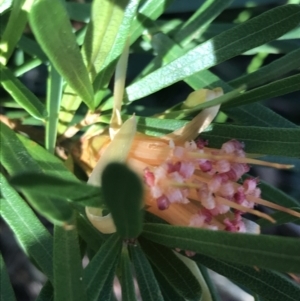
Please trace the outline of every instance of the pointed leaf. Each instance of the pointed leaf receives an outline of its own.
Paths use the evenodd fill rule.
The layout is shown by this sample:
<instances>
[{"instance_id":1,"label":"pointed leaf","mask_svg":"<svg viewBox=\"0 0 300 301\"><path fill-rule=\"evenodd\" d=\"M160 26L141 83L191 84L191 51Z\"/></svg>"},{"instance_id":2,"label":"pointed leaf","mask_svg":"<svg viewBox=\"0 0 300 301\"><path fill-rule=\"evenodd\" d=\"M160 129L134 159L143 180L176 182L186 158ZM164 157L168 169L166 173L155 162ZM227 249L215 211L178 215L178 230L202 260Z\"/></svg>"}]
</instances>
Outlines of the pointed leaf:
<instances>
[{"instance_id":1,"label":"pointed leaf","mask_svg":"<svg viewBox=\"0 0 300 301\"><path fill-rule=\"evenodd\" d=\"M269 82L287 73L300 67L299 57L300 55L300 48L293 51L278 59L273 61L267 65L261 68L256 71L246 75L241 76L236 79L232 80L229 84L235 87L237 87L243 84L247 84L247 87L252 87L264 84L264 83Z\"/></svg>"},{"instance_id":2,"label":"pointed leaf","mask_svg":"<svg viewBox=\"0 0 300 301\"><path fill-rule=\"evenodd\" d=\"M166 280L180 296L187 300L193 300L198 301L201 297L201 288L198 282L195 277L186 266L170 249L165 247L148 241L144 239L140 238L139 241L141 244L142 248L152 263L159 271L163 275Z\"/></svg>"},{"instance_id":3,"label":"pointed leaf","mask_svg":"<svg viewBox=\"0 0 300 301\"><path fill-rule=\"evenodd\" d=\"M207 268L199 264L198 263L198 267L200 272L207 287L208 292L207 292L210 296L212 301L221 301L221 299L216 288L216 286L212 279L211 278L207 270ZM204 293L203 294L204 296Z\"/></svg>"},{"instance_id":4,"label":"pointed leaf","mask_svg":"<svg viewBox=\"0 0 300 301\"><path fill-rule=\"evenodd\" d=\"M36 38L43 50L47 55L56 69L64 78L69 85L82 99L92 111L94 109L93 90L89 77L78 47L75 36L72 32L72 28L66 11L60 0L54 0L50 1L46 0L39 0L34 2L29 14L29 18L30 24ZM43 27L39 25L43 23Z\"/></svg>"},{"instance_id":5,"label":"pointed leaf","mask_svg":"<svg viewBox=\"0 0 300 301\"><path fill-rule=\"evenodd\" d=\"M101 188L99 187L88 185L86 182L65 180L61 177L54 176L43 174L33 173L28 172L26 173L21 173L16 176L10 179L10 183L14 186L23 191L30 192L35 192L41 196L47 196L53 198L59 198L67 200L71 200L83 206L88 206L99 207L104 203L101 201L102 197Z\"/></svg>"},{"instance_id":6,"label":"pointed leaf","mask_svg":"<svg viewBox=\"0 0 300 301\"><path fill-rule=\"evenodd\" d=\"M53 281L52 260L52 237L36 216L31 208L27 204L8 183L4 176L0 173L1 192L2 196L0 209L1 215L3 218L13 231L17 239L27 254L34 259L37 264L50 281Z\"/></svg>"},{"instance_id":7,"label":"pointed leaf","mask_svg":"<svg viewBox=\"0 0 300 301\"><path fill-rule=\"evenodd\" d=\"M76 225L78 232L78 233L83 240L87 243L88 247L92 249L96 253L100 248L108 236L101 233L101 232L96 230L84 216L78 215L76 221Z\"/></svg>"},{"instance_id":8,"label":"pointed leaf","mask_svg":"<svg viewBox=\"0 0 300 301\"><path fill-rule=\"evenodd\" d=\"M137 300L134 285L130 259L129 258L128 250L126 245L123 245L121 257L121 264L120 262L121 270L121 275L120 280L122 292L122 300L125 301L133 301Z\"/></svg>"},{"instance_id":9,"label":"pointed leaf","mask_svg":"<svg viewBox=\"0 0 300 301\"><path fill-rule=\"evenodd\" d=\"M155 71L127 88L127 92L129 101L139 99L185 78L197 72L211 67L253 48L275 39L279 37L293 28L299 23L300 9L299 5L287 5L274 8L244 23L224 32L210 40L198 46L169 64Z\"/></svg>"},{"instance_id":10,"label":"pointed leaf","mask_svg":"<svg viewBox=\"0 0 300 301\"><path fill-rule=\"evenodd\" d=\"M13 74L10 70L1 64L0 66L1 78L1 84L3 87L19 105L31 115L35 118L40 120L44 120L47 115L46 111L44 106L38 98L18 80Z\"/></svg>"},{"instance_id":11,"label":"pointed leaf","mask_svg":"<svg viewBox=\"0 0 300 301\"><path fill-rule=\"evenodd\" d=\"M290 301L297 301L300 294L300 287L296 283L284 276L278 273L263 269L258 270L252 267L249 267L228 262L201 255L197 255L192 259L206 266L207 267L241 285L243 285L262 297L266 300L279 301L283 300Z\"/></svg>"},{"instance_id":12,"label":"pointed leaf","mask_svg":"<svg viewBox=\"0 0 300 301\"><path fill-rule=\"evenodd\" d=\"M53 288L50 282L48 281L47 281L42 288L36 300L34 301L53 301L54 299L54 293Z\"/></svg>"},{"instance_id":13,"label":"pointed leaf","mask_svg":"<svg viewBox=\"0 0 300 301\"><path fill-rule=\"evenodd\" d=\"M131 257L133 263L140 292L143 301L162 301L164 300L158 285L157 281L150 265L146 257L143 252L139 246L129 246L130 253Z\"/></svg>"},{"instance_id":14,"label":"pointed leaf","mask_svg":"<svg viewBox=\"0 0 300 301\"><path fill-rule=\"evenodd\" d=\"M83 301L87 300L83 283L83 271L77 233L76 229L67 230L59 226L55 226L54 231L54 285L55 289L54 294L55 301Z\"/></svg>"},{"instance_id":15,"label":"pointed leaf","mask_svg":"<svg viewBox=\"0 0 300 301\"><path fill-rule=\"evenodd\" d=\"M125 165L118 163L112 163L107 166L103 172L102 181L102 189L104 200L108 207L111 213L119 235L123 238L134 238L138 236L142 230L142 212L141 212L143 196L143 186L138 176Z\"/></svg>"},{"instance_id":16,"label":"pointed leaf","mask_svg":"<svg viewBox=\"0 0 300 301\"><path fill-rule=\"evenodd\" d=\"M245 106L241 106L224 110L227 115L239 123L252 125L263 126L269 125L275 127L295 127L294 124L276 113L258 103ZM158 56L152 60L151 64L155 66L159 66L162 59L166 63L170 62L185 53L185 50L181 48L166 35L160 33L153 36L153 43L155 43L156 49ZM225 82L208 70L203 70L183 80L195 90L206 88L212 89L217 87L221 87L225 93L234 90Z\"/></svg>"},{"instance_id":17,"label":"pointed leaf","mask_svg":"<svg viewBox=\"0 0 300 301\"><path fill-rule=\"evenodd\" d=\"M166 225L144 224L143 236L157 243L173 248L177 248L194 251L204 255L208 255L218 259L246 265L268 268L281 271L300 272L300 253L299 255L300 242L298 239L277 237L273 236L235 233L220 231L214 231L197 228L183 227Z\"/></svg>"},{"instance_id":18,"label":"pointed leaf","mask_svg":"<svg viewBox=\"0 0 300 301\"><path fill-rule=\"evenodd\" d=\"M175 36L175 40L182 45L186 45L192 40L193 40L195 35L199 35L205 31L205 27L209 24L222 12L234 1L232 0L210 0L209 1L205 1L202 5L184 25L183 25Z\"/></svg>"},{"instance_id":19,"label":"pointed leaf","mask_svg":"<svg viewBox=\"0 0 300 301\"><path fill-rule=\"evenodd\" d=\"M300 78L300 74L298 74L279 80L278 80L263 86L246 92L233 98L226 104L224 104L224 108L229 108L237 106L244 105L255 102L272 98L290 93L296 91L300 90L300 86L299 84Z\"/></svg>"},{"instance_id":20,"label":"pointed leaf","mask_svg":"<svg viewBox=\"0 0 300 301\"><path fill-rule=\"evenodd\" d=\"M185 301L185 299L181 296L178 293L170 284L166 279L158 270L155 266L152 265L152 269L153 271L160 288L162 294L164 299L164 301Z\"/></svg>"},{"instance_id":21,"label":"pointed leaf","mask_svg":"<svg viewBox=\"0 0 300 301\"><path fill-rule=\"evenodd\" d=\"M253 104L244 105L232 108L225 109L224 112L237 123L241 123L242 125L259 126L267 126L283 128L297 128L297 125L296 125L263 105L259 103L251 103Z\"/></svg>"},{"instance_id":22,"label":"pointed leaf","mask_svg":"<svg viewBox=\"0 0 300 301\"><path fill-rule=\"evenodd\" d=\"M98 297L102 291L107 279L111 275L111 271L115 270L116 264L120 255L121 249L121 241L118 235L114 234L104 243L97 253L90 262L84 271L84 281L89 301L94 301L98 300Z\"/></svg>"},{"instance_id":23,"label":"pointed leaf","mask_svg":"<svg viewBox=\"0 0 300 301\"><path fill-rule=\"evenodd\" d=\"M253 126L246 126L223 124L212 124L210 128L207 128L207 131L201 134L201 137L209 139L209 145L212 147L220 146L227 141L233 138L244 142L246 151L251 153L255 153L275 155L292 156L296 157L300 155L300 129L286 128L259 127Z\"/></svg>"},{"instance_id":24,"label":"pointed leaf","mask_svg":"<svg viewBox=\"0 0 300 301\"><path fill-rule=\"evenodd\" d=\"M90 3L70 2L65 2L66 8L71 20L87 23L89 21L90 17L91 9L91 5Z\"/></svg>"},{"instance_id":25,"label":"pointed leaf","mask_svg":"<svg viewBox=\"0 0 300 301\"><path fill-rule=\"evenodd\" d=\"M56 143L57 134L58 116L60 109L60 104L62 92L62 87L63 83L62 78L53 66L50 66L50 73L48 81L47 90L47 99L46 103L47 107L47 111L49 115L48 119L46 121L45 146L50 153L54 154Z\"/></svg>"},{"instance_id":26,"label":"pointed leaf","mask_svg":"<svg viewBox=\"0 0 300 301\"><path fill-rule=\"evenodd\" d=\"M147 0L142 3L142 4L138 11L138 15L135 19L132 25L130 41L131 41L131 44L142 34L147 27L149 20L155 20L162 14L163 14L166 9L174 0L157 0L155 1L151 0Z\"/></svg>"},{"instance_id":27,"label":"pointed leaf","mask_svg":"<svg viewBox=\"0 0 300 301\"><path fill-rule=\"evenodd\" d=\"M32 158L22 143L14 132L4 124L1 124L1 129L0 133L2 141L7 141L1 151L1 162L7 171L12 176L30 170L36 173L42 174L43 171L39 164ZM67 202L57 198L42 197L34 192L30 191L25 193L26 198L35 209L41 214L52 222L60 224L70 221L73 217L73 210ZM50 156L53 156L49 153Z\"/></svg>"},{"instance_id":28,"label":"pointed leaf","mask_svg":"<svg viewBox=\"0 0 300 301\"><path fill-rule=\"evenodd\" d=\"M4 260L3 259L1 252L0 255L0 301L16 301L16 300L12 286L10 282L9 275L8 275Z\"/></svg>"},{"instance_id":29,"label":"pointed leaf","mask_svg":"<svg viewBox=\"0 0 300 301\"><path fill-rule=\"evenodd\" d=\"M275 187L270 185L264 181L260 181L260 187L262 191L262 198L266 199L272 202L273 203L278 204L287 208L293 208L293 210L300 211L300 204L297 200L280 190ZM300 219L296 217L283 212L275 212L275 213L271 215L276 221L276 224L279 225L284 223L293 222L294 222ZM256 221L260 226L264 227L271 226L271 223L268 222L263 220L264 219L260 219Z\"/></svg>"},{"instance_id":30,"label":"pointed leaf","mask_svg":"<svg viewBox=\"0 0 300 301\"><path fill-rule=\"evenodd\" d=\"M103 57L103 61L102 65L97 68L98 73L95 79L94 83L94 87L95 91L104 90L104 87L107 87L112 76L117 63L118 59L122 53L126 43L130 35L131 26L133 21L134 17L136 17L136 13L139 2L138 0L130 0L123 14L122 22L120 24L119 28L115 27L117 30L116 34L114 31L110 31L110 36L105 35L105 39L103 42L107 49L109 43L106 42L107 39L111 40L110 43L113 42L113 45L111 45L111 48L106 57ZM97 63L99 64L99 60Z\"/></svg>"},{"instance_id":31,"label":"pointed leaf","mask_svg":"<svg viewBox=\"0 0 300 301\"><path fill-rule=\"evenodd\" d=\"M39 59L43 62L48 62L48 58L41 48L37 42L32 39L27 37L28 36L23 35L18 43L18 47L20 47L25 52L31 56Z\"/></svg>"},{"instance_id":32,"label":"pointed leaf","mask_svg":"<svg viewBox=\"0 0 300 301\"><path fill-rule=\"evenodd\" d=\"M1 49L0 62L4 65L6 65L15 48L16 45L23 32L27 22L27 13L24 8L26 0L17 0L13 2L12 9L8 22L3 33L1 33ZM31 1L27 1L27 7L30 2ZM1 26L4 26L3 22Z\"/></svg>"}]
</instances>

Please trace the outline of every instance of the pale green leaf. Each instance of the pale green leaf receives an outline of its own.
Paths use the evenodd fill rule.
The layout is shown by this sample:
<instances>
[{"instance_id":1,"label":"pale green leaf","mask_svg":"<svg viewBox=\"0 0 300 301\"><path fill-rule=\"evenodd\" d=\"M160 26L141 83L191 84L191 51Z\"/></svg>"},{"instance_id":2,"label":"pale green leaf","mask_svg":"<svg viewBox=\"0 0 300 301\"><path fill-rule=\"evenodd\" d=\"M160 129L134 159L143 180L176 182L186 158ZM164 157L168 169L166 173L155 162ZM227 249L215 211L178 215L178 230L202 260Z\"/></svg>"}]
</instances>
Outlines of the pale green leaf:
<instances>
[{"instance_id":1,"label":"pale green leaf","mask_svg":"<svg viewBox=\"0 0 300 301\"><path fill-rule=\"evenodd\" d=\"M55 301L83 301L87 300L85 290L83 283L83 271L77 233L76 228L67 230L59 226L54 226L54 260L53 264L54 274L54 288L55 286L54 297Z\"/></svg>"},{"instance_id":2,"label":"pale green leaf","mask_svg":"<svg viewBox=\"0 0 300 301\"><path fill-rule=\"evenodd\" d=\"M56 70L54 66L50 66L50 69L47 88L47 98L46 103L48 115L49 115L46 121L45 146L50 153L54 154L56 144L57 132L58 118L58 114L60 109L60 105L62 92L62 87L63 83L62 78Z\"/></svg>"},{"instance_id":3,"label":"pale green leaf","mask_svg":"<svg viewBox=\"0 0 300 301\"><path fill-rule=\"evenodd\" d=\"M168 248L148 241L144 239L140 238L139 241L145 253L152 263L164 277L166 280L180 296L187 300L193 300L198 301L201 297L201 287L195 277L182 261Z\"/></svg>"},{"instance_id":4,"label":"pale green leaf","mask_svg":"<svg viewBox=\"0 0 300 301\"><path fill-rule=\"evenodd\" d=\"M202 255L197 255L192 259L197 262L234 281L248 288L253 292L257 293L266 300L279 301L285 300L288 301L297 301L300 294L300 287L296 283L284 276L278 273L263 269L258 270L254 268L227 262Z\"/></svg>"},{"instance_id":5,"label":"pale green leaf","mask_svg":"<svg viewBox=\"0 0 300 301\"><path fill-rule=\"evenodd\" d=\"M235 233L220 231L215 231L197 228L176 226L157 224L144 224L143 236L153 241L171 248L179 248L184 250L188 250L215 258L249 266L254 266L265 268L269 268L274 270L290 272L300 272L300 256L299 252L300 244L300 240L293 238L286 238L273 236Z\"/></svg>"},{"instance_id":6,"label":"pale green leaf","mask_svg":"<svg viewBox=\"0 0 300 301\"><path fill-rule=\"evenodd\" d=\"M89 77L78 47L75 36L72 32L72 28L66 11L60 0L54 0L50 1L46 0L39 0L34 2L29 14L29 18L30 24L36 38L43 50L45 52L56 69L64 78L69 85L82 99L92 110L94 109L93 90ZM43 23L43 27L39 25Z\"/></svg>"},{"instance_id":7,"label":"pale green leaf","mask_svg":"<svg viewBox=\"0 0 300 301\"><path fill-rule=\"evenodd\" d=\"M235 97L226 104L224 104L224 108L228 108L236 106L239 106L255 102L272 98L290 93L296 91L300 90L300 74L298 74L282 79L273 82L257 88L253 89Z\"/></svg>"},{"instance_id":8,"label":"pale green leaf","mask_svg":"<svg viewBox=\"0 0 300 301\"><path fill-rule=\"evenodd\" d=\"M219 147L225 142L234 138L245 143L245 148L246 152L253 153L276 155L295 157L300 156L300 129L287 128L264 127L235 125L225 124L211 124L201 135L202 138L208 138L210 147Z\"/></svg>"},{"instance_id":9,"label":"pale green leaf","mask_svg":"<svg viewBox=\"0 0 300 301\"><path fill-rule=\"evenodd\" d=\"M158 285L157 281L153 272L151 266L143 252L141 248L137 245L138 246L129 245L130 254L133 263L137 281L139 286L140 293L143 301L162 301L164 300Z\"/></svg>"},{"instance_id":10,"label":"pale green leaf","mask_svg":"<svg viewBox=\"0 0 300 301\"><path fill-rule=\"evenodd\" d=\"M26 0L13 0L12 10L8 22L2 35L1 36L0 59L1 64L6 65L15 48L15 47L23 32L27 21L27 13L23 7L24 3L28 2L27 7L30 1ZM2 22L1 26L5 25Z\"/></svg>"},{"instance_id":11,"label":"pale green leaf","mask_svg":"<svg viewBox=\"0 0 300 301\"><path fill-rule=\"evenodd\" d=\"M127 247L126 245L123 245L121 256L121 260L120 264L121 268L121 275L120 280L122 292L122 300L125 301L133 301L137 300L134 286L133 277L130 260Z\"/></svg>"},{"instance_id":12,"label":"pale green leaf","mask_svg":"<svg viewBox=\"0 0 300 301\"><path fill-rule=\"evenodd\" d=\"M88 301L96 301L101 293L105 285L106 281L111 274L111 270L115 270L116 264L120 255L121 249L121 241L118 235L115 234L110 236L110 237L101 247L85 269L83 279L85 284L88 297Z\"/></svg>"},{"instance_id":13,"label":"pale green leaf","mask_svg":"<svg viewBox=\"0 0 300 301\"><path fill-rule=\"evenodd\" d=\"M300 7L296 5L287 5L274 8L258 16L219 35L189 51L189 52L163 67L153 72L139 81L133 84L127 88L128 100L132 101L143 97L181 80L202 70L209 68L255 47L277 38L293 28L299 23Z\"/></svg>"},{"instance_id":14,"label":"pale green leaf","mask_svg":"<svg viewBox=\"0 0 300 301\"><path fill-rule=\"evenodd\" d=\"M38 98L16 78L10 70L1 64L0 66L1 78L1 84L3 87L19 105L31 115L35 118L42 120L46 119L47 114L44 106Z\"/></svg>"},{"instance_id":15,"label":"pale green leaf","mask_svg":"<svg viewBox=\"0 0 300 301\"><path fill-rule=\"evenodd\" d=\"M237 87L243 84L247 84L247 87L252 87L264 84L264 83L269 82L287 73L300 67L300 59L299 61L300 53L300 48L293 51L278 59L273 61L267 65L262 67L256 71L242 76L229 82L230 85Z\"/></svg>"},{"instance_id":16,"label":"pale green leaf","mask_svg":"<svg viewBox=\"0 0 300 301\"><path fill-rule=\"evenodd\" d=\"M27 254L34 259L37 264L50 281L53 281L52 260L52 237L36 216L32 210L18 194L8 183L4 176L0 174L1 195L5 198L1 200L0 212L3 218L13 231L17 239Z\"/></svg>"}]
</instances>

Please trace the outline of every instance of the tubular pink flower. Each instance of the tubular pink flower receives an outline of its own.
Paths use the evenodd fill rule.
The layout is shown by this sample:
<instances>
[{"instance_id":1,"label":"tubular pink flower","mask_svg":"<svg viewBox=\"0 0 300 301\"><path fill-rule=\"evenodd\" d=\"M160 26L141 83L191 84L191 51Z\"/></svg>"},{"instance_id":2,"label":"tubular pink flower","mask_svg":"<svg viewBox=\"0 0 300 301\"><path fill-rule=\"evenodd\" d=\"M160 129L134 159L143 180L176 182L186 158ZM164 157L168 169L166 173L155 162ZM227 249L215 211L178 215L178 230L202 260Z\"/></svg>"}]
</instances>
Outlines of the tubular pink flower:
<instances>
[{"instance_id":1,"label":"tubular pink flower","mask_svg":"<svg viewBox=\"0 0 300 301\"><path fill-rule=\"evenodd\" d=\"M280 168L291 168L291 166L261 161L247 157L244 151L244 144L234 139L224 143L220 149L213 149L208 147L208 142L201 139L194 140L214 118L219 110L219 106L204 110L182 128L177 130L170 134L162 137L153 137L135 132L135 119L128 120L116 131L110 139L106 137L100 149L96 154L100 159L96 165L89 165L94 168L89 181L94 181L99 178L105 165L112 160L125 161L144 179L146 194L144 203L147 210L165 220L170 224L205 228L213 230L224 230L234 232L245 232L249 228L252 233L259 233L259 226L254 227L252 223L242 218L243 214L248 212L269 220L275 222L270 216L253 209L255 204L261 204L275 209L284 211L299 217L300 213L269 202L260 198L260 190L256 179L246 179L242 184L238 183L243 175L249 171L249 164L256 164ZM218 89L214 91L205 90L207 94L215 93L216 98L222 92ZM103 225L97 226L93 223L93 219L87 208L87 215L94 225L101 231ZM110 231L105 230L107 234L116 230L112 227ZM210 95L209 99L215 98ZM121 153L120 149L126 150ZM90 162L85 162L87 166Z\"/></svg>"}]
</instances>

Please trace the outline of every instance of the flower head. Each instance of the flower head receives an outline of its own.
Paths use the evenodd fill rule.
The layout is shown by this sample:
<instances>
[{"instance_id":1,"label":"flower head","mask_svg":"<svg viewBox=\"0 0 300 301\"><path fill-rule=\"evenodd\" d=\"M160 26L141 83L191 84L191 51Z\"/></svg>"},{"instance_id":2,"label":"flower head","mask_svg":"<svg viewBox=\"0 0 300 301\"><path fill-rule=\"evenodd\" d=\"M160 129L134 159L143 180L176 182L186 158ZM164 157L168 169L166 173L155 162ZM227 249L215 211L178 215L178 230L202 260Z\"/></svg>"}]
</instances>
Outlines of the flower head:
<instances>
[{"instance_id":1,"label":"flower head","mask_svg":"<svg viewBox=\"0 0 300 301\"><path fill-rule=\"evenodd\" d=\"M146 194L144 203L147 210L172 224L235 232L244 232L259 233L259 226L254 223L243 218L243 214L248 212L275 222L271 217L254 209L255 204L261 204L299 216L300 214L267 201L260 198L261 191L258 186L258 180L253 178L241 179L250 169L249 164L255 164L271 166L279 168L291 168L289 166L261 161L247 157L243 143L233 139L223 144L220 149L208 148L208 142L196 137L211 123L219 109L219 105L202 111L191 121L183 127L163 137L154 137L136 132L136 123L134 115L121 126L108 135L86 141L85 145L90 149L90 144L101 139L101 145L94 155L92 162L86 162L93 170L90 175L89 183L96 185L101 185L101 175L105 166L112 161L125 161L144 179ZM110 233L116 231L111 216L101 217L101 210L96 214L94 209L87 208L86 212L90 220L101 232ZM188 99L200 98L200 101L209 101L222 94L222 90L220 88L213 90L202 90L193 92ZM95 155L99 159L96 165Z\"/></svg>"}]
</instances>

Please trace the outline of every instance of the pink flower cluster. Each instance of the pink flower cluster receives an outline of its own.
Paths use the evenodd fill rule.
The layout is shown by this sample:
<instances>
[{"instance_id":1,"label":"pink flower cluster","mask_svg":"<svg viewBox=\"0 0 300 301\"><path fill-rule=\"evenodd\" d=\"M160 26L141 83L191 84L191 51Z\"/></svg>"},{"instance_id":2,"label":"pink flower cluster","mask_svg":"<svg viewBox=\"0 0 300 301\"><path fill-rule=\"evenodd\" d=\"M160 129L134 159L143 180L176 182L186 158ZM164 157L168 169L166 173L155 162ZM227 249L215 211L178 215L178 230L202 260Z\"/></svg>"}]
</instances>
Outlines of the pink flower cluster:
<instances>
[{"instance_id":1,"label":"pink flower cluster","mask_svg":"<svg viewBox=\"0 0 300 301\"><path fill-rule=\"evenodd\" d=\"M236 140L231 140L223 144L220 150L216 149L207 148L207 141L200 140L187 142L182 146L176 146L171 140L169 144L171 154L168 159L159 166L149 167L144 170L144 178L145 182L149 188L151 196L156 200L157 205L160 210L165 210L174 203L186 204L192 201L200 202L200 209L190 218L190 226L207 228L215 230L219 228L217 224L212 222L216 217L223 222L222 228L228 231L235 232L245 232L245 227L241 216L243 212L237 209L228 214L231 206L225 201L227 200L246 208L254 208L254 203L247 200L247 195L251 195L256 197L260 197L260 190L257 186L257 179L251 178L246 179L242 184L235 183L249 170L248 164L235 162L234 158L245 157L244 145Z\"/></svg>"}]
</instances>

